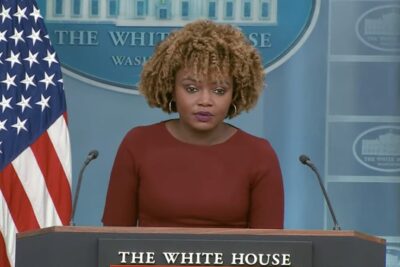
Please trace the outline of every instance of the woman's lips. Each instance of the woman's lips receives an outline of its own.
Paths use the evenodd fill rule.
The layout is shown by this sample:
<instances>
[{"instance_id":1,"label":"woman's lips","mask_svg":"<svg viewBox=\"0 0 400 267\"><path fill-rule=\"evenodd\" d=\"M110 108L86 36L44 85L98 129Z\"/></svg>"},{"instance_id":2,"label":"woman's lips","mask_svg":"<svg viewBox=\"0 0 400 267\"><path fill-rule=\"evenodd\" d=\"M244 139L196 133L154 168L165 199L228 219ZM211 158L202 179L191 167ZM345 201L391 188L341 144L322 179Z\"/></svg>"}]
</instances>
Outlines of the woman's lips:
<instances>
[{"instance_id":1,"label":"woman's lips","mask_svg":"<svg viewBox=\"0 0 400 267\"><path fill-rule=\"evenodd\" d=\"M206 122L210 121L213 115L214 114L212 114L208 112L198 112L194 114L196 119L201 122Z\"/></svg>"}]
</instances>

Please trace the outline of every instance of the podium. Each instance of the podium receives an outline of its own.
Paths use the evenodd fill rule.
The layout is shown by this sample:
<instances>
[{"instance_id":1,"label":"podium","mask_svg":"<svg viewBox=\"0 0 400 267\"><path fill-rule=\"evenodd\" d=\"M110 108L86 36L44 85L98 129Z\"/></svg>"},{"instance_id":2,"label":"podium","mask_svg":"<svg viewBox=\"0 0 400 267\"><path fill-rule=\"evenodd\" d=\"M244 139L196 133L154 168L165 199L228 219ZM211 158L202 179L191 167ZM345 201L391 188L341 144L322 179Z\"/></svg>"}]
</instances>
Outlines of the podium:
<instances>
[{"instance_id":1,"label":"podium","mask_svg":"<svg viewBox=\"0 0 400 267\"><path fill-rule=\"evenodd\" d=\"M17 234L16 253L16 267L105 267L128 266L184 266L281 266L304 267L385 267L386 243L384 239L379 238L355 231L287 230L196 228L149 228L127 227L83 227L66 226L45 228L35 231Z\"/></svg>"}]
</instances>

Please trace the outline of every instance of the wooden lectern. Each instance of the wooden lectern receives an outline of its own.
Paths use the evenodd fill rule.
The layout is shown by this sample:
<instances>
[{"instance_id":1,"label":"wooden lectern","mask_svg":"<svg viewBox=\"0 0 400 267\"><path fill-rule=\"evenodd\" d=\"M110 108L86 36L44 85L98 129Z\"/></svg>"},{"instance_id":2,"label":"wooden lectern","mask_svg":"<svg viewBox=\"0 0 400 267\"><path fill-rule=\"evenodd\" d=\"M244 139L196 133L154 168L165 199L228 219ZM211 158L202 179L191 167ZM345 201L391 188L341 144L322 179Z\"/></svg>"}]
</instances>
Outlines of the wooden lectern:
<instances>
[{"instance_id":1,"label":"wooden lectern","mask_svg":"<svg viewBox=\"0 0 400 267\"><path fill-rule=\"evenodd\" d=\"M145 265L164 266L262 266L323 267L385 267L386 240L358 232L350 231L278 230L244 229L186 228L147 228L125 227L80 227L66 226L64 227L52 227L30 232L21 233L17 235L16 253L16 267L104 267Z\"/></svg>"}]
</instances>

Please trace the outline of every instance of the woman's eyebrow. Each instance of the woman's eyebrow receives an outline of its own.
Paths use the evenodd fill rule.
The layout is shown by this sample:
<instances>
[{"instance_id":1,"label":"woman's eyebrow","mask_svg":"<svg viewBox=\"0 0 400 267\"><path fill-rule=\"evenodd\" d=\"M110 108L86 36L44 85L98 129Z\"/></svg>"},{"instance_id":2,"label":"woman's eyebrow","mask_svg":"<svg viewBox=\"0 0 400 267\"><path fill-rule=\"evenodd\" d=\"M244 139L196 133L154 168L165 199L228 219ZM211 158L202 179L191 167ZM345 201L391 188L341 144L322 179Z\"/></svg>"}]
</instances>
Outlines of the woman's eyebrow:
<instances>
[{"instance_id":1,"label":"woman's eyebrow","mask_svg":"<svg viewBox=\"0 0 400 267\"><path fill-rule=\"evenodd\" d=\"M220 80L218 81L219 80L211 82L211 84L216 85L222 85L231 86L231 82L228 80Z\"/></svg>"},{"instance_id":2,"label":"woman's eyebrow","mask_svg":"<svg viewBox=\"0 0 400 267\"><path fill-rule=\"evenodd\" d=\"M216 80L216 81L209 82L212 84L217 85L226 85L230 86L231 84L232 83L228 80L224 80L220 81ZM195 78L191 76L186 76L181 79L182 81L186 80L194 82L200 82L200 83L204 81Z\"/></svg>"},{"instance_id":3,"label":"woman's eyebrow","mask_svg":"<svg viewBox=\"0 0 400 267\"><path fill-rule=\"evenodd\" d=\"M190 76L186 76L181 79L183 80L187 80L195 82L201 82L201 81Z\"/></svg>"}]
</instances>

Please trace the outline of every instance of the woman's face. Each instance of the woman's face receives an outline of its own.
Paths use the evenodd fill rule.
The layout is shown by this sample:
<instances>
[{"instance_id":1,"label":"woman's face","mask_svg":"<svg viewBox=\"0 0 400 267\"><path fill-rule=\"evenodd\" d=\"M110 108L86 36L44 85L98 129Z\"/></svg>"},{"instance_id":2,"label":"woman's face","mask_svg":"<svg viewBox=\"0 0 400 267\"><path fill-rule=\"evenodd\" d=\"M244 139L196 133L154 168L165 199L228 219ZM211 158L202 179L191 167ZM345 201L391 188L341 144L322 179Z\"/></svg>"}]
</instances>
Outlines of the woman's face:
<instances>
[{"instance_id":1,"label":"woman's face","mask_svg":"<svg viewBox=\"0 0 400 267\"><path fill-rule=\"evenodd\" d=\"M225 75L221 81L217 81L211 80L207 77L194 78L196 77L190 69L182 69L177 72L175 79L175 85L174 98L177 110L180 115L180 121L193 130L200 131L209 131L215 129L220 125L226 117L232 100L233 88L233 80L229 75Z\"/></svg>"}]
</instances>

